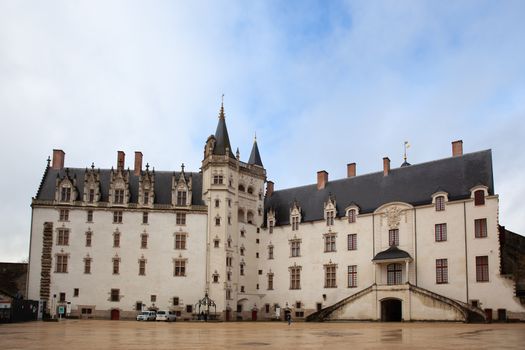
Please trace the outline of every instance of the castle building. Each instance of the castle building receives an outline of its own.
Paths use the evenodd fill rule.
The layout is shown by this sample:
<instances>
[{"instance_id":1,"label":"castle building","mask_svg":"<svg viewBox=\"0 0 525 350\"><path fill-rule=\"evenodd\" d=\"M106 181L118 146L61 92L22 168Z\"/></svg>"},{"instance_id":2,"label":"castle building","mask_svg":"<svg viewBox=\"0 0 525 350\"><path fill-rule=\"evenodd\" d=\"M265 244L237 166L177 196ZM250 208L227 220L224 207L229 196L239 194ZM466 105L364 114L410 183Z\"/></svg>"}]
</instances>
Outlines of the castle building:
<instances>
[{"instance_id":1,"label":"castle building","mask_svg":"<svg viewBox=\"0 0 525 350\"><path fill-rule=\"evenodd\" d=\"M118 151L116 168L106 169L65 167L65 152L54 150L32 204L28 297L42 302L44 311L52 315L63 309L72 316L116 319L133 318L143 309L173 310L183 319L191 319L203 312L223 320L283 318L288 312L295 318L311 320L443 320L464 321L490 319L525 318L525 307L517 292L515 280L501 270L501 247L498 229L498 197L494 191L491 150L463 154L461 141L452 142L452 157L411 166L406 162L399 168L392 168L388 158L383 158L383 171L357 176L355 163L347 164L347 178L330 181L326 171L317 172L317 184L274 191L274 182L268 181L256 140L247 163L233 154L226 125L224 109L221 105L216 133L207 139L200 171L160 171L143 164L142 152L135 152L133 171L125 167L125 153ZM201 302L205 296L214 301L212 309Z\"/></svg>"}]
</instances>

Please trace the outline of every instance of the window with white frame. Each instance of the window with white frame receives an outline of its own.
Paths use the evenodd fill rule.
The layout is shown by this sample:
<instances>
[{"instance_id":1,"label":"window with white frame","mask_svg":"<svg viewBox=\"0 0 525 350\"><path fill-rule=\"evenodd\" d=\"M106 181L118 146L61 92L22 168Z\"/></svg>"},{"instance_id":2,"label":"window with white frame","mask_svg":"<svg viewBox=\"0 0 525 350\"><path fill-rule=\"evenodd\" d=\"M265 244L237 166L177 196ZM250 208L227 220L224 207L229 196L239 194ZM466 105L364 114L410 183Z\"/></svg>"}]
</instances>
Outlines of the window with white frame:
<instances>
[{"instance_id":1,"label":"window with white frame","mask_svg":"<svg viewBox=\"0 0 525 350\"><path fill-rule=\"evenodd\" d=\"M348 234L347 238L348 242L348 250L357 250L357 234Z\"/></svg>"},{"instance_id":2,"label":"window with white frame","mask_svg":"<svg viewBox=\"0 0 525 350\"><path fill-rule=\"evenodd\" d=\"M357 265L349 265L348 268L348 287L351 288L356 288L357 286Z\"/></svg>"},{"instance_id":3,"label":"window with white frame","mask_svg":"<svg viewBox=\"0 0 525 350\"><path fill-rule=\"evenodd\" d=\"M439 284L444 284L448 283L448 259L442 259L436 259L436 283Z\"/></svg>"},{"instance_id":4,"label":"window with white frame","mask_svg":"<svg viewBox=\"0 0 525 350\"><path fill-rule=\"evenodd\" d=\"M446 223L442 223L440 224L436 224L435 227L435 241L438 242L446 241L447 239L447 227Z\"/></svg>"}]
</instances>

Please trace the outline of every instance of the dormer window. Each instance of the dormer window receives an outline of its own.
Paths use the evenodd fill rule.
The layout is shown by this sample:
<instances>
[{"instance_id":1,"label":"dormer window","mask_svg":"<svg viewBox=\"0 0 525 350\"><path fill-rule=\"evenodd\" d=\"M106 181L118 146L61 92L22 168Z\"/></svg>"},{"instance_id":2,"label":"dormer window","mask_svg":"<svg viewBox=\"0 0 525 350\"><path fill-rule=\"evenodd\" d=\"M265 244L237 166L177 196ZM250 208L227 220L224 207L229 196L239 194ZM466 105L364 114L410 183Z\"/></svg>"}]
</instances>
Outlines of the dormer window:
<instances>
[{"instance_id":1,"label":"dormer window","mask_svg":"<svg viewBox=\"0 0 525 350\"><path fill-rule=\"evenodd\" d=\"M292 231L297 231L299 227L299 217L297 216L292 216Z\"/></svg>"},{"instance_id":2,"label":"dormer window","mask_svg":"<svg viewBox=\"0 0 525 350\"><path fill-rule=\"evenodd\" d=\"M435 200L435 210L438 211L444 211L445 209L445 197L443 196L437 196Z\"/></svg>"},{"instance_id":3,"label":"dormer window","mask_svg":"<svg viewBox=\"0 0 525 350\"><path fill-rule=\"evenodd\" d=\"M88 197L88 201L89 203L93 203L95 200L95 191L94 189L90 189L89 192Z\"/></svg>"},{"instance_id":4,"label":"dormer window","mask_svg":"<svg viewBox=\"0 0 525 350\"><path fill-rule=\"evenodd\" d=\"M354 209L350 209L348 212L348 222L350 223L354 223L356 220L356 210Z\"/></svg>"},{"instance_id":5,"label":"dormer window","mask_svg":"<svg viewBox=\"0 0 525 350\"><path fill-rule=\"evenodd\" d=\"M474 202L476 206L484 205L485 203L485 191L483 190L476 190L474 193Z\"/></svg>"},{"instance_id":6,"label":"dormer window","mask_svg":"<svg viewBox=\"0 0 525 350\"><path fill-rule=\"evenodd\" d=\"M144 191L144 198L143 196L144 200L143 198L144 205L148 205L149 203L149 191Z\"/></svg>"},{"instance_id":7,"label":"dormer window","mask_svg":"<svg viewBox=\"0 0 525 350\"><path fill-rule=\"evenodd\" d=\"M334 223L335 212L332 210L326 212L326 225L328 226L332 226Z\"/></svg>"},{"instance_id":8,"label":"dormer window","mask_svg":"<svg viewBox=\"0 0 525 350\"><path fill-rule=\"evenodd\" d=\"M273 220L269 220L268 223L269 233L272 234L273 232L274 226L274 222Z\"/></svg>"},{"instance_id":9,"label":"dormer window","mask_svg":"<svg viewBox=\"0 0 525 350\"><path fill-rule=\"evenodd\" d=\"M187 202L187 192L184 190L180 190L178 191L177 192L177 206L185 206Z\"/></svg>"},{"instance_id":10,"label":"dormer window","mask_svg":"<svg viewBox=\"0 0 525 350\"><path fill-rule=\"evenodd\" d=\"M69 202L71 199L71 187L64 185L61 189L61 195L60 200L63 202Z\"/></svg>"},{"instance_id":11,"label":"dormer window","mask_svg":"<svg viewBox=\"0 0 525 350\"><path fill-rule=\"evenodd\" d=\"M115 192L114 203L119 204L123 204L124 202L124 190L122 189L116 189Z\"/></svg>"},{"instance_id":12,"label":"dormer window","mask_svg":"<svg viewBox=\"0 0 525 350\"><path fill-rule=\"evenodd\" d=\"M334 225L334 221L336 213L336 204L335 199L331 196L330 195L328 199L324 204L324 210L326 222L326 226L330 226Z\"/></svg>"}]
</instances>

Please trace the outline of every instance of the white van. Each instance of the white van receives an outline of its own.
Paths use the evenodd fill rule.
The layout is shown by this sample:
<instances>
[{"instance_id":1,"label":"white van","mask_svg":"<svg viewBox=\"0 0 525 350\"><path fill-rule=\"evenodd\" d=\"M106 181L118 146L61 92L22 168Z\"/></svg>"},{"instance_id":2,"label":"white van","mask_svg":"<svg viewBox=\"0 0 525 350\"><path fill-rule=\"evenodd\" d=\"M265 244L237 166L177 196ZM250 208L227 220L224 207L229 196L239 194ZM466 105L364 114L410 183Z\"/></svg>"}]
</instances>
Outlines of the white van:
<instances>
[{"instance_id":1,"label":"white van","mask_svg":"<svg viewBox=\"0 0 525 350\"><path fill-rule=\"evenodd\" d=\"M165 321L169 322L172 321L176 321L176 315L174 311L164 311L160 310L162 311L157 311L156 316L156 321Z\"/></svg>"},{"instance_id":2,"label":"white van","mask_svg":"<svg viewBox=\"0 0 525 350\"><path fill-rule=\"evenodd\" d=\"M152 321L156 319L156 315L155 311L143 311L138 315L137 316L137 321Z\"/></svg>"}]
</instances>

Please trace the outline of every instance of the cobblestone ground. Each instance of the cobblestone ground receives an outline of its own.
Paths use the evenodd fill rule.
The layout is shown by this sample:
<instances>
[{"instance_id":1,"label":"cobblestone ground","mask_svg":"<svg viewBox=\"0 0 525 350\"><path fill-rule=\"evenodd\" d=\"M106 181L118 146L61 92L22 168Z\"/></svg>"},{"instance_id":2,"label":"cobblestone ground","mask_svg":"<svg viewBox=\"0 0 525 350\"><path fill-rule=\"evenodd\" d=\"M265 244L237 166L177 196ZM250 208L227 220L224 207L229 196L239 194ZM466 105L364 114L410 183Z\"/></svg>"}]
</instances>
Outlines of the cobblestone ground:
<instances>
[{"instance_id":1,"label":"cobblestone ground","mask_svg":"<svg viewBox=\"0 0 525 350\"><path fill-rule=\"evenodd\" d=\"M56 323L38 322L0 325L0 349L120 349L323 349L435 349L525 349L525 324L472 324L450 323L292 323L291 327L284 323L264 322L250 323L217 323L183 322L167 323L124 321L67 320Z\"/></svg>"}]
</instances>

